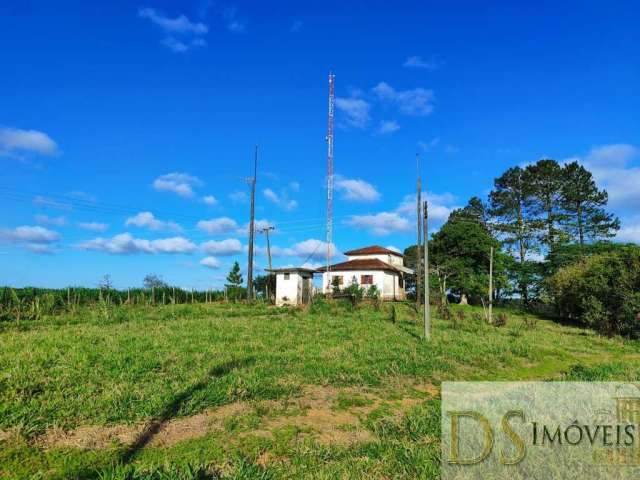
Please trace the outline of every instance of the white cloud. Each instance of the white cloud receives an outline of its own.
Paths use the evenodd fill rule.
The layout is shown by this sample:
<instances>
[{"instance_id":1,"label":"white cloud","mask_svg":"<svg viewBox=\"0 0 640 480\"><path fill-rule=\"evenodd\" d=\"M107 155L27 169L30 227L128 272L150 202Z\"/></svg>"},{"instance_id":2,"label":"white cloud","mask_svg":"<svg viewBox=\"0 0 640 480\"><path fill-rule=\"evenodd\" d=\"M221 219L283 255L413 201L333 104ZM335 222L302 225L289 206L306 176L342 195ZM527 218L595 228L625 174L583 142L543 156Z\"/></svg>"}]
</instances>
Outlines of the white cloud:
<instances>
[{"instance_id":1,"label":"white cloud","mask_svg":"<svg viewBox=\"0 0 640 480\"><path fill-rule=\"evenodd\" d=\"M369 103L362 99L358 98L341 98L339 97L335 99L335 107L340 111L344 112L346 124L358 128L364 128L370 120L370 107Z\"/></svg>"},{"instance_id":2,"label":"white cloud","mask_svg":"<svg viewBox=\"0 0 640 480\"><path fill-rule=\"evenodd\" d=\"M196 248L195 244L183 237L172 237L170 238L152 240L151 245L155 253L192 253Z\"/></svg>"},{"instance_id":3,"label":"white cloud","mask_svg":"<svg viewBox=\"0 0 640 480\"><path fill-rule=\"evenodd\" d=\"M320 262L306 262L301 265L302 268L307 268L316 270L317 269L326 265L326 263Z\"/></svg>"},{"instance_id":4,"label":"white cloud","mask_svg":"<svg viewBox=\"0 0 640 480\"><path fill-rule=\"evenodd\" d=\"M271 202L279 206L285 210L290 211L298 207L297 201L288 199L285 191L280 195L276 193L269 188L265 188L263 192L264 197Z\"/></svg>"},{"instance_id":5,"label":"white cloud","mask_svg":"<svg viewBox=\"0 0 640 480\"><path fill-rule=\"evenodd\" d=\"M55 209L60 210L69 211L73 209L72 204L59 201L38 195L34 197L33 202L36 205L40 207L46 207Z\"/></svg>"},{"instance_id":6,"label":"white cloud","mask_svg":"<svg viewBox=\"0 0 640 480\"><path fill-rule=\"evenodd\" d=\"M431 140L427 142L423 141L418 141L418 145L421 149L422 150L426 152L434 148L438 145L440 141L440 137L436 137Z\"/></svg>"},{"instance_id":7,"label":"white cloud","mask_svg":"<svg viewBox=\"0 0 640 480\"><path fill-rule=\"evenodd\" d=\"M39 226L21 226L11 230L7 229L0 229L0 241L17 244L22 246L34 253L43 254L50 254L55 252L54 244L61 238L58 233Z\"/></svg>"},{"instance_id":8,"label":"white cloud","mask_svg":"<svg viewBox=\"0 0 640 480\"><path fill-rule=\"evenodd\" d=\"M629 144L608 144L610 145L598 146L591 149L585 158L585 161L591 165L596 165L606 167L624 167L638 156L640 152L640 150L634 146Z\"/></svg>"},{"instance_id":9,"label":"white cloud","mask_svg":"<svg viewBox=\"0 0 640 480\"><path fill-rule=\"evenodd\" d=\"M392 121L381 121L379 126L378 129L378 133L381 134L390 134L395 132L399 130L401 126L394 120L390 120Z\"/></svg>"},{"instance_id":10,"label":"white cloud","mask_svg":"<svg viewBox=\"0 0 640 480\"><path fill-rule=\"evenodd\" d=\"M208 32L208 26L201 22L193 22L182 14L174 18L167 17L152 8L146 7L138 10L139 17L150 20L153 24L159 27L166 35L161 42L162 45L175 53L183 53L193 48L202 47L206 46L206 41L201 37Z\"/></svg>"},{"instance_id":11,"label":"white cloud","mask_svg":"<svg viewBox=\"0 0 640 480\"><path fill-rule=\"evenodd\" d=\"M335 185L336 190L342 193L343 198L347 200L367 202L372 202L376 201L380 198L380 194L374 186L364 180L358 179L350 179L339 176L336 176Z\"/></svg>"},{"instance_id":12,"label":"white cloud","mask_svg":"<svg viewBox=\"0 0 640 480\"><path fill-rule=\"evenodd\" d=\"M4 229L0 230L0 239L14 243L41 244L48 244L56 242L60 239L60 235L58 233L39 226L19 226L12 230Z\"/></svg>"},{"instance_id":13,"label":"white cloud","mask_svg":"<svg viewBox=\"0 0 640 480\"><path fill-rule=\"evenodd\" d=\"M577 157L565 160L565 162L578 161L591 171L599 187L606 189L609 195L609 203L613 206L623 209L625 208L634 209L640 208L640 166L636 166L631 163L640 156L640 149L630 144L611 144L592 148L584 157Z\"/></svg>"},{"instance_id":14,"label":"white cloud","mask_svg":"<svg viewBox=\"0 0 640 480\"><path fill-rule=\"evenodd\" d=\"M135 254L139 253L154 254L159 254L164 253L169 254L192 253L197 249L196 245L184 237L174 237L154 240L138 239L127 233L116 235L111 238L104 238L100 237L77 245L78 249L98 251L113 254Z\"/></svg>"},{"instance_id":15,"label":"white cloud","mask_svg":"<svg viewBox=\"0 0 640 480\"><path fill-rule=\"evenodd\" d=\"M219 241L213 241L213 240L202 243L200 246L203 251L208 254L215 255L232 255L237 254L242 252L243 250L241 242L237 239L227 239Z\"/></svg>"},{"instance_id":16,"label":"white cloud","mask_svg":"<svg viewBox=\"0 0 640 480\"><path fill-rule=\"evenodd\" d=\"M254 231L257 232L263 229L268 227L275 226L275 223L269 220L265 219L255 219L254 222ZM242 235L248 235L250 225L248 221L242 227L237 229L237 234Z\"/></svg>"},{"instance_id":17,"label":"white cloud","mask_svg":"<svg viewBox=\"0 0 640 480\"><path fill-rule=\"evenodd\" d=\"M177 194L183 197L193 197L194 193L194 188L202 185L202 181L197 177L184 173L173 172L168 174L162 175L154 180L153 186L156 190L163 191L169 191Z\"/></svg>"},{"instance_id":18,"label":"white cloud","mask_svg":"<svg viewBox=\"0 0 640 480\"><path fill-rule=\"evenodd\" d=\"M449 144L445 146L444 151L445 153L450 154L454 154L459 152L460 150L457 146Z\"/></svg>"},{"instance_id":19,"label":"white cloud","mask_svg":"<svg viewBox=\"0 0 640 480\"><path fill-rule=\"evenodd\" d=\"M617 233L615 240L621 242L627 242L640 244L640 217L635 217L634 219L630 219L622 221L622 227Z\"/></svg>"},{"instance_id":20,"label":"white cloud","mask_svg":"<svg viewBox=\"0 0 640 480\"><path fill-rule=\"evenodd\" d=\"M384 248L388 248L386 249L394 251L400 253L401 253L401 250L398 248L392 245L390 245Z\"/></svg>"},{"instance_id":21,"label":"white cloud","mask_svg":"<svg viewBox=\"0 0 640 480\"><path fill-rule=\"evenodd\" d=\"M226 217L213 218L215 219L205 220L199 221L196 227L212 235L217 234L227 233L238 229L238 225L236 221L230 218Z\"/></svg>"},{"instance_id":22,"label":"white cloud","mask_svg":"<svg viewBox=\"0 0 640 480\"><path fill-rule=\"evenodd\" d=\"M170 18L163 15L152 8L146 7L138 9L138 15L141 17L149 20L166 32L184 34L188 33L196 35L206 34L208 31L208 26L200 22L192 22L184 15L180 15L175 18Z\"/></svg>"},{"instance_id":23,"label":"white cloud","mask_svg":"<svg viewBox=\"0 0 640 480\"><path fill-rule=\"evenodd\" d=\"M229 193L229 197L233 202L238 203L245 203L248 201L248 197L246 193L242 191L237 191L230 194Z\"/></svg>"},{"instance_id":24,"label":"white cloud","mask_svg":"<svg viewBox=\"0 0 640 480\"><path fill-rule=\"evenodd\" d=\"M203 202L208 205L214 205L218 203L216 198L212 195L207 195L209 196L204 196L202 199Z\"/></svg>"},{"instance_id":25,"label":"white cloud","mask_svg":"<svg viewBox=\"0 0 640 480\"><path fill-rule=\"evenodd\" d=\"M246 33L246 22L242 21L237 18L237 8L232 7L226 9L223 13L223 18L226 22L227 29L233 33Z\"/></svg>"},{"instance_id":26,"label":"white cloud","mask_svg":"<svg viewBox=\"0 0 640 480\"><path fill-rule=\"evenodd\" d=\"M200 264L208 268L214 269L218 269L221 265L220 261L216 258L212 256L210 256L203 258L200 262Z\"/></svg>"},{"instance_id":27,"label":"white cloud","mask_svg":"<svg viewBox=\"0 0 640 480\"><path fill-rule=\"evenodd\" d=\"M381 101L385 101L396 105L401 112L407 115L418 116L425 116L430 114L433 110L432 100L434 96L433 91L421 88L411 89L413 90L398 91L385 82L381 82L372 89Z\"/></svg>"},{"instance_id":28,"label":"white cloud","mask_svg":"<svg viewBox=\"0 0 640 480\"><path fill-rule=\"evenodd\" d=\"M432 70L438 69L439 65L436 61L432 60L425 60L420 56L409 56L403 64L404 67Z\"/></svg>"},{"instance_id":29,"label":"white cloud","mask_svg":"<svg viewBox=\"0 0 640 480\"><path fill-rule=\"evenodd\" d=\"M272 247L272 256L277 257L297 257L307 259L321 260L326 258L327 250L327 243L321 240L315 239L308 239L304 241L296 243L290 247L284 248L276 246ZM330 250L332 258L333 257L339 254L335 245L331 244Z\"/></svg>"},{"instance_id":30,"label":"white cloud","mask_svg":"<svg viewBox=\"0 0 640 480\"><path fill-rule=\"evenodd\" d=\"M406 232L411 231L412 225L407 219L396 212L379 212L381 213L366 215L353 215L344 223L359 229L369 230L376 235L387 235L394 232Z\"/></svg>"},{"instance_id":31,"label":"white cloud","mask_svg":"<svg viewBox=\"0 0 640 480\"><path fill-rule=\"evenodd\" d=\"M43 155L53 155L58 153L58 148L55 142L45 133L35 130L25 130L0 126L0 155L17 156L21 153L35 153Z\"/></svg>"},{"instance_id":32,"label":"white cloud","mask_svg":"<svg viewBox=\"0 0 640 480\"><path fill-rule=\"evenodd\" d=\"M33 244L25 244L25 248L33 253L40 254L51 254L56 253L57 249L50 245L46 244L37 244L31 243Z\"/></svg>"},{"instance_id":33,"label":"white cloud","mask_svg":"<svg viewBox=\"0 0 640 480\"><path fill-rule=\"evenodd\" d=\"M161 41L161 44L167 48L175 53L183 53L193 48L204 47L208 44L203 38L195 38L189 41L187 40L181 40L171 36L168 36Z\"/></svg>"},{"instance_id":34,"label":"white cloud","mask_svg":"<svg viewBox=\"0 0 640 480\"><path fill-rule=\"evenodd\" d=\"M108 229L108 225L104 223L94 222L80 222L76 225L80 228L85 230L101 232L105 231Z\"/></svg>"},{"instance_id":35,"label":"white cloud","mask_svg":"<svg viewBox=\"0 0 640 480\"><path fill-rule=\"evenodd\" d=\"M438 194L430 192L422 192L422 199L428 200L429 215L429 219L436 221L446 221L449 215L453 209L458 208L455 204L456 200L456 196L450 193ZM396 210L398 213L411 216L415 219L416 211L416 194L410 194L405 196Z\"/></svg>"},{"instance_id":36,"label":"white cloud","mask_svg":"<svg viewBox=\"0 0 640 480\"><path fill-rule=\"evenodd\" d=\"M289 184L290 189L295 192L297 192L300 190L300 186L299 182L295 181L291 181Z\"/></svg>"},{"instance_id":37,"label":"white cloud","mask_svg":"<svg viewBox=\"0 0 640 480\"><path fill-rule=\"evenodd\" d=\"M161 230L168 230L179 231L183 229L177 223L170 221L162 221L156 218L151 212L145 211L146 212L141 212L132 217L128 218L125 223L126 226L134 226L142 228L147 228L154 231Z\"/></svg>"},{"instance_id":38,"label":"white cloud","mask_svg":"<svg viewBox=\"0 0 640 480\"><path fill-rule=\"evenodd\" d=\"M67 224L67 219L63 216L55 217L51 217L47 215L43 214L39 214L35 216L36 222L41 224L48 225L59 226L63 226Z\"/></svg>"}]
</instances>

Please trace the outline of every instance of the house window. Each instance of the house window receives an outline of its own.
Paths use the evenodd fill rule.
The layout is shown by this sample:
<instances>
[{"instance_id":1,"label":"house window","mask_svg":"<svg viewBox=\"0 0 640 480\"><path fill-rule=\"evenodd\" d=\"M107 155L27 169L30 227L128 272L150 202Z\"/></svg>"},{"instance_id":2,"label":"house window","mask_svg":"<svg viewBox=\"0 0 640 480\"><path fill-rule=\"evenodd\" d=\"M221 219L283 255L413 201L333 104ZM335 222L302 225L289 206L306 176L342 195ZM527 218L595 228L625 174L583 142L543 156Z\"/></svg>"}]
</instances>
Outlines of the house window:
<instances>
[{"instance_id":1,"label":"house window","mask_svg":"<svg viewBox=\"0 0 640 480\"><path fill-rule=\"evenodd\" d=\"M360 281L361 285L372 285L373 283L373 275L361 275Z\"/></svg>"},{"instance_id":2,"label":"house window","mask_svg":"<svg viewBox=\"0 0 640 480\"><path fill-rule=\"evenodd\" d=\"M404 288L404 279L402 275L400 275L399 278L399 288Z\"/></svg>"},{"instance_id":3,"label":"house window","mask_svg":"<svg viewBox=\"0 0 640 480\"><path fill-rule=\"evenodd\" d=\"M290 273L284 273L284 280L289 280L290 278Z\"/></svg>"},{"instance_id":4,"label":"house window","mask_svg":"<svg viewBox=\"0 0 640 480\"><path fill-rule=\"evenodd\" d=\"M332 277L332 285L336 285L341 286L343 285L343 276L339 275L336 275Z\"/></svg>"}]
</instances>

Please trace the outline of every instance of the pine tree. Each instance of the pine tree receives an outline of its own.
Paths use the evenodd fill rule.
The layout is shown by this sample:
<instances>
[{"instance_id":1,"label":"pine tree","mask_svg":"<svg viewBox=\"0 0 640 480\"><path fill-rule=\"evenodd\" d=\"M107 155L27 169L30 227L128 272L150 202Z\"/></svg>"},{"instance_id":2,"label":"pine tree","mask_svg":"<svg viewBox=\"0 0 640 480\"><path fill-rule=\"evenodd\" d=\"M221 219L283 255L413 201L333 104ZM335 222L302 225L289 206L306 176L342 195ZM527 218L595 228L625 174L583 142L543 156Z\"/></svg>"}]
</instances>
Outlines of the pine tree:
<instances>
[{"instance_id":1,"label":"pine tree","mask_svg":"<svg viewBox=\"0 0 640 480\"><path fill-rule=\"evenodd\" d=\"M243 280L239 263L235 261L229 273L226 278L227 282L226 286L230 297L236 299L240 297L242 288Z\"/></svg>"},{"instance_id":2,"label":"pine tree","mask_svg":"<svg viewBox=\"0 0 640 480\"><path fill-rule=\"evenodd\" d=\"M572 238L577 239L579 245L583 246L586 240L595 240L613 237L620 226L620 220L614 215L606 212L603 207L608 203L608 193L604 190L598 190L592 175L588 170L576 162L572 162L563 168L564 179L562 193L562 205L567 214L567 218L565 222L565 229Z\"/></svg>"},{"instance_id":3,"label":"pine tree","mask_svg":"<svg viewBox=\"0 0 640 480\"><path fill-rule=\"evenodd\" d=\"M533 165L529 165L525 171L525 180L531 193L532 201L531 215L536 226L539 230L539 241L551 252L556 244L564 240L560 224L566 217L562 209L561 198L564 183L562 167L554 159L542 159Z\"/></svg>"},{"instance_id":4,"label":"pine tree","mask_svg":"<svg viewBox=\"0 0 640 480\"><path fill-rule=\"evenodd\" d=\"M530 212L533 206L532 192L526 181L524 169L518 167L513 167L508 170L500 177L494 180L494 189L490 194L490 214L495 220L495 229L499 234L504 243L508 246L514 246L517 250L518 269L517 274L518 289L525 304L529 304L529 289L534 279L533 266L527 260L527 255L535 246L536 223L531 219Z\"/></svg>"}]
</instances>

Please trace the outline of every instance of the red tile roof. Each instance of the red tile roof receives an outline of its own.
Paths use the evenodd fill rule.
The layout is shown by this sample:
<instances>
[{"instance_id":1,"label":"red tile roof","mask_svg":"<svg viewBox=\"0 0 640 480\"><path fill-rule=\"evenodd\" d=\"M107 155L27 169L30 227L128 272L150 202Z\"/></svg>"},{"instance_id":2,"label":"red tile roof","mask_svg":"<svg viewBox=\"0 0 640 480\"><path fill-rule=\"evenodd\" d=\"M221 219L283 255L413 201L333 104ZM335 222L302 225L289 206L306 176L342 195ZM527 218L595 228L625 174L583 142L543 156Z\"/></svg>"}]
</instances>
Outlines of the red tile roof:
<instances>
[{"instance_id":1,"label":"red tile roof","mask_svg":"<svg viewBox=\"0 0 640 480\"><path fill-rule=\"evenodd\" d=\"M399 272L399 270L393 266L378 259L373 258L371 259L358 259L336 264L330 266L331 271L340 271L363 270L381 270ZM326 271L326 267L321 267L316 271L321 272Z\"/></svg>"},{"instance_id":2,"label":"red tile roof","mask_svg":"<svg viewBox=\"0 0 640 480\"><path fill-rule=\"evenodd\" d=\"M351 250L343 253L348 256L362 255L385 254L389 254L398 256L403 257L402 253L382 247L377 245L366 247L358 249Z\"/></svg>"}]
</instances>

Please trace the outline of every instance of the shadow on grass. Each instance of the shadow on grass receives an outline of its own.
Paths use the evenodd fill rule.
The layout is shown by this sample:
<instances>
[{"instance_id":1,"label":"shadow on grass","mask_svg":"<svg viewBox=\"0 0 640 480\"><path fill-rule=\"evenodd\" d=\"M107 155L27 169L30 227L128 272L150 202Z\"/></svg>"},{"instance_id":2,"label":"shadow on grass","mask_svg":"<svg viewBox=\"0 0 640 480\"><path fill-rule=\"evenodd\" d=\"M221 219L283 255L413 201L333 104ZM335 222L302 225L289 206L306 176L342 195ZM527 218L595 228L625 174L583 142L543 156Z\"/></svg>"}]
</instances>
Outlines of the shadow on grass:
<instances>
[{"instance_id":1,"label":"shadow on grass","mask_svg":"<svg viewBox=\"0 0 640 480\"><path fill-rule=\"evenodd\" d=\"M418 340L422 340L424 338L418 334L413 330L412 331L411 326L415 328L416 324L415 323L403 322L397 322L396 325L402 330L409 335Z\"/></svg>"},{"instance_id":2,"label":"shadow on grass","mask_svg":"<svg viewBox=\"0 0 640 480\"><path fill-rule=\"evenodd\" d=\"M169 421L176 417L181 408L196 394L207 387L211 382L223 377L236 370L246 367L255 363L255 359L250 357L225 362L210 369L202 380L179 393L163 408L161 412L152 419L138 436L135 441L124 450L110 463L110 468L106 465L101 468L91 468L87 470L77 472L74 478L85 479L121 478L126 479L140 478L133 471L129 471L127 467L135 458L139 452L147 446ZM187 478L219 478L215 475L211 475L202 469L197 471L195 476ZM151 476L147 478L166 478L163 476ZM110 474L111 470L118 473Z\"/></svg>"},{"instance_id":3,"label":"shadow on grass","mask_svg":"<svg viewBox=\"0 0 640 480\"><path fill-rule=\"evenodd\" d=\"M150 422L140 434L134 443L129 446L121 455L121 463L126 464L133 460L139 451L143 449L162 429L168 422L176 416L180 409L193 395L207 387L213 380L220 378L230 373L235 370L249 366L256 361L252 358L245 358L243 359L226 362L211 369L203 379L177 395L172 402L167 405L160 414Z\"/></svg>"}]
</instances>

